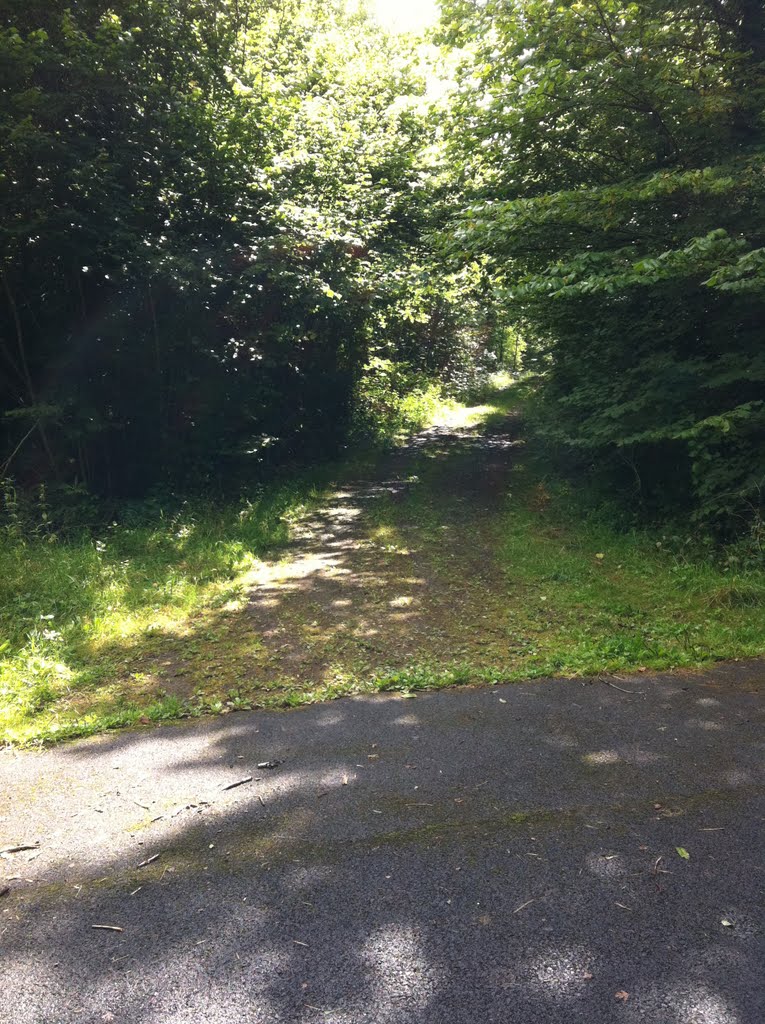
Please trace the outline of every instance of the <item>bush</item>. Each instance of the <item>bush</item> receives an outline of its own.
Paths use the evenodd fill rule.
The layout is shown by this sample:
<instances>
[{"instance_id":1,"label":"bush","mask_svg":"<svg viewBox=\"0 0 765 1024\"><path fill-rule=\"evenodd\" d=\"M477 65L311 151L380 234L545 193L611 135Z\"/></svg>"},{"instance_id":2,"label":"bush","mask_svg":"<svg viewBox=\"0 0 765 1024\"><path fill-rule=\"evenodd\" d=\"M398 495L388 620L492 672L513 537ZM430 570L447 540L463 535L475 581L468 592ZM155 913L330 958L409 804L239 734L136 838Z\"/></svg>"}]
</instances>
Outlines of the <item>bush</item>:
<instances>
[{"instance_id":1,"label":"bush","mask_svg":"<svg viewBox=\"0 0 765 1024\"><path fill-rule=\"evenodd\" d=\"M355 438L384 444L393 442L428 425L448 401L445 397L443 385L412 369L409 365L375 357L367 364L355 390L352 434Z\"/></svg>"}]
</instances>

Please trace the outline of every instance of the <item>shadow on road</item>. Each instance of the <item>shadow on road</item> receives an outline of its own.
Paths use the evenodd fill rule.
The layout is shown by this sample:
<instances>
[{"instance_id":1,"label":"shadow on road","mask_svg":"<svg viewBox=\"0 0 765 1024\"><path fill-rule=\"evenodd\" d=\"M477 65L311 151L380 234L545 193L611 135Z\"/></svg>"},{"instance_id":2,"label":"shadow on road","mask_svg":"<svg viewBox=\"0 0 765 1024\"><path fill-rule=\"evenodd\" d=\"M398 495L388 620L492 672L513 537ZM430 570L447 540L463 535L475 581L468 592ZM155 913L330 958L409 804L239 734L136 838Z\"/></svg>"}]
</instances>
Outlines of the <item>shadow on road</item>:
<instances>
[{"instance_id":1,"label":"shadow on road","mask_svg":"<svg viewBox=\"0 0 765 1024\"><path fill-rule=\"evenodd\" d=\"M760 665L724 667L702 676L642 677L618 690L601 681L564 681L422 696L417 699L361 698L295 712L247 714L88 741L39 755L9 756L3 766L3 835L41 840L40 851L13 853L2 863L12 877L0 920L2 1021L154 1023L201 1021L360 1024L649 1021L659 1024L758 1024L762 1020L763 760Z\"/></svg>"}]
</instances>

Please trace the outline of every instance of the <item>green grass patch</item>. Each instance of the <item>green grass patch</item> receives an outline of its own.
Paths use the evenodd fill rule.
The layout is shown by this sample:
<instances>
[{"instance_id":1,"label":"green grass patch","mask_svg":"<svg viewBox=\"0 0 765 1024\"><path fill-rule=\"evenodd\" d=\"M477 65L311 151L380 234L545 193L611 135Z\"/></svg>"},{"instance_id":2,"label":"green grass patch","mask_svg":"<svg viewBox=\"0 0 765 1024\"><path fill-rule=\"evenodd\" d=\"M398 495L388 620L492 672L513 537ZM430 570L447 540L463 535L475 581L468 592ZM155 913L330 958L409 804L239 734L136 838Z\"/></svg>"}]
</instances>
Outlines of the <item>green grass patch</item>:
<instances>
[{"instance_id":1,"label":"green grass patch","mask_svg":"<svg viewBox=\"0 0 765 1024\"><path fill-rule=\"evenodd\" d=\"M111 524L96 535L63 541L38 539L28 543L6 542L0 551L0 737L7 742L24 743L61 736L83 735L147 718L154 721L187 712L185 702L177 697L162 698L163 682L157 655L187 660L205 652L212 662L205 615L239 609L244 599L247 577L262 557L285 544L291 523L320 498L331 478L332 466L323 472L261 490L233 505L186 505L172 516L156 515L148 522ZM141 671L145 660L152 670Z\"/></svg>"},{"instance_id":2,"label":"green grass patch","mask_svg":"<svg viewBox=\"0 0 765 1024\"><path fill-rule=\"evenodd\" d=\"M765 575L760 569L736 569L722 562L705 561L683 550L683 544L644 533L620 533L604 525L571 519L554 501L543 512L521 501L507 507L501 553L506 568L509 596L523 594L522 602L514 602L513 618L520 636L531 638L534 653L525 668L544 674L584 674L644 668L671 668L695 666L713 660L760 655L765 648Z\"/></svg>"}]
</instances>

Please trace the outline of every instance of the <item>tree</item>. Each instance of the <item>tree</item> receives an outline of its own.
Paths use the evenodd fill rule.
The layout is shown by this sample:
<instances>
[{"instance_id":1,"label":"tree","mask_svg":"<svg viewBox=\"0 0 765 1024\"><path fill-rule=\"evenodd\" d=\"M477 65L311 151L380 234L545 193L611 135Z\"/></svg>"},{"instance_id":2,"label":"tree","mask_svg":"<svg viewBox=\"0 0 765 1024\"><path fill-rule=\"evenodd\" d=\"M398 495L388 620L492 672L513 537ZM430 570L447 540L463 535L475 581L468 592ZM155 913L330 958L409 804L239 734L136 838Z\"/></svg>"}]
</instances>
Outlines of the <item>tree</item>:
<instances>
[{"instance_id":1,"label":"tree","mask_svg":"<svg viewBox=\"0 0 765 1024\"><path fill-rule=\"evenodd\" d=\"M764 364L761 349L765 245L762 194L765 27L760 3L646 2L487 2L446 4L444 37L466 48L459 88L453 106L452 156L462 181L466 202L442 241L455 262L489 256L493 286L526 333L531 366L541 373L541 408L545 432L624 485L630 499L666 513L690 508L699 519L725 530L760 511L765 469Z\"/></svg>"},{"instance_id":2,"label":"tree","mask_svg":"<svg viewBox=\"0 0 765 1024\"><path fill-rule=\"evenodd\" d=\"M5 366L0 389L0 472L14 472L27 482L53 479L114 495L140 495L156 485L204 486L233 474L258 472L263 463L330 451L346 436L354 388L384 323L405 320L394 269L422 256L425 213L422 157L433 131L419 101L425 84L412 41L383 35L362 12L347 12L344 4L293 0L82 0L25 4L12 0L0 19L0 273L0 358Z\"/></svg>"}]
</instances>

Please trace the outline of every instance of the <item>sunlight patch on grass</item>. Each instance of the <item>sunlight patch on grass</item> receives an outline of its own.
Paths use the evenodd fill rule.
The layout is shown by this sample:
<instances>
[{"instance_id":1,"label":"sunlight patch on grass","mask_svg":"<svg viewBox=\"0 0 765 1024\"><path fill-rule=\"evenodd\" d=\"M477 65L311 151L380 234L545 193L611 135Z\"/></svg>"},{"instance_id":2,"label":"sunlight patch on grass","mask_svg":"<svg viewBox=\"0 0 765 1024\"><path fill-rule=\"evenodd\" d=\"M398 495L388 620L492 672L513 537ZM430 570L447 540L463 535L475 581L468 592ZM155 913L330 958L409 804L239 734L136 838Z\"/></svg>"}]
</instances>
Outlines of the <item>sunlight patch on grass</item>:
<instances>
[{"instance_id":1,"label":"sunlight patch on grass","mask_svg":"<svg viewBox=\"0 0 765 1024\"><path fill-rule=\"evenodd\" d=\"M452 430L470 430L490 426L499 418L503 418L512 412L517 404L512 395L509 374L499 372L494 374L480 396L482 401L475 405L467 405L451 401L445 402L436 410L428 426L440 426Z\"/></svg>"},{"instance_id":2,"label":"sunlight patch on grass","mask_svg":"<svg viewBox=\"0 0 765 1024\"><path fill-rule=\"evenodd\" d=\"M445 405L439 410L438 414L429 425L434 426L441 426L453 430L462 430L476 427L482 424L495 408L490 405L467 406L453 405L455 406Z\"/></svg>"},{"instance_id":3,"label":"sunlight patch on grass","mask_svg":"<svg viewBox=\"0 0 765 1024\"><path fill-rule=\"evenodd\" d=\"M174 705L159 697L162 711L145 711L157 703L148 699L146 690L157 690L157 675L132 671L167 650L170 661L194 656L193 646L183 642L198 633L205 617L241 609L251 579L265 564L259 555L286 542L290 524L311 507L326 490L310 481L297 480L288 485L280 484L234 507L185 507L182 513L144 525L115 524L102 530L102 538L85 537L67 542L31 541L0 546L0 740L18 744L41 738L87 733L159 714L166 716Z\"/></svg>"}]
</instances>

